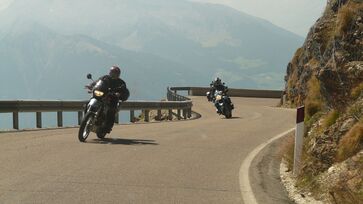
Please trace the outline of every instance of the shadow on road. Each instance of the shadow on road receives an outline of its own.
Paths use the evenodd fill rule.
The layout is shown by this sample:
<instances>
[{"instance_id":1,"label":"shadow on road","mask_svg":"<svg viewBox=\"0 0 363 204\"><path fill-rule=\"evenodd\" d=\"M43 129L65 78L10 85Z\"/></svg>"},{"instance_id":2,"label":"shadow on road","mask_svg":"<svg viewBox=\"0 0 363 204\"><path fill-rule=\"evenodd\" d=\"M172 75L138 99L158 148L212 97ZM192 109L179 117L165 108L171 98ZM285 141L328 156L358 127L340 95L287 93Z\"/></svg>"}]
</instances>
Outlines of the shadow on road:
<instances>
[{"instance_id":1,"label":"shadow on road","mask_svg":"<svg viewBox=\"0 0 363 204\"><path fill-rule=\"evenodd\" d=\"M156 140L151 140L135 139L131 139L113 138L105 138L103 139L97 139L89 140L88 143L99 144L106 144L123 145L160 145L154 141Z\"/></svg>"},{"instance_id":2,"label":"shadow on road","mask_svg":"<svg viewBox=\"0 0 363 204\"><path fill-rule=\"evenodd\" d=\"M241 119L241 117L232 117L228 119L224 117L222 119L232 120L235 119Z\"/></svg>"}]
</instances>

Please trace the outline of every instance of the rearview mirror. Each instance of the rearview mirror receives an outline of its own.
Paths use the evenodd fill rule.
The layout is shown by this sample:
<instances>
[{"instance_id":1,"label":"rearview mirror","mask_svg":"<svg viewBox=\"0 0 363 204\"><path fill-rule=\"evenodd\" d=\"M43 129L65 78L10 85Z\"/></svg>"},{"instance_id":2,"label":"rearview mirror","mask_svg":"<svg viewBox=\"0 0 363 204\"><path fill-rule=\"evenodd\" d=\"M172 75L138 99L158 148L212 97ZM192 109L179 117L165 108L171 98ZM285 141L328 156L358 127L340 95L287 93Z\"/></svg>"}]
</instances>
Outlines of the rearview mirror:
<instances>
[{"instance_id":1,"label":"rearview mirror","mask_svg":"<svg viewBox=\"0 0 363 204\"><path fill-rule=\"evenodd\" d=\"M87 79L92 79L92 74L88 73L90 74L87 74Z\"/></svg>"}]
</instances>

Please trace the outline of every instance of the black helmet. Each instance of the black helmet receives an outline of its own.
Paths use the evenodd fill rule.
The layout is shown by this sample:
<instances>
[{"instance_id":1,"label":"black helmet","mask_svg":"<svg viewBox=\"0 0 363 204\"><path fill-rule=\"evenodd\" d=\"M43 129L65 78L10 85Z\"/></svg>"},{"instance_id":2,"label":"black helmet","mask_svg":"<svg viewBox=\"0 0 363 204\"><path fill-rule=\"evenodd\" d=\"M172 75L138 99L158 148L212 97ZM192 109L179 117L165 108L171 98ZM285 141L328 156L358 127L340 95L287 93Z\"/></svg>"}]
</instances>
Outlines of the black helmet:
<instances>
[{"instance_id":1,"label":"black helmet","mask_svg":"<svg viewBox=\"0 0 363 204\"><path fill-rule=\"evenodd\" d=\"M218 77L216 77L214 81L214 84L218 85L221 84L221 79Z\"/></svg>"},{"instance_id":2,"label":"black helmet","mask_svg":"<svg viewBox=\"0 0 363 204\"><path fill-rule=\"evenodd\" d=\"M113 78L119 78L121 73L121 71L119 67L117 66L113 66L110 68L109 75L110 76Z\"/></svg>"}]
</instances>

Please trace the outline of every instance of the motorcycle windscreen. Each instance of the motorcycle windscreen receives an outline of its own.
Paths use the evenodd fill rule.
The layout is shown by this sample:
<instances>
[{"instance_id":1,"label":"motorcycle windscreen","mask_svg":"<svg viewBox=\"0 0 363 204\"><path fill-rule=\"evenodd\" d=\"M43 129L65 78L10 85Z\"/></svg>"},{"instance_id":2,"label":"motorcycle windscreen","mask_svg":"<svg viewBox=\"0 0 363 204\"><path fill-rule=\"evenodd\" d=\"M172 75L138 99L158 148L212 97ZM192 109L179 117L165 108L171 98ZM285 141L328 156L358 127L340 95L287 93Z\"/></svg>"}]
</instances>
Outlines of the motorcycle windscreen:
<instances>
[{"instance_id":1,"label":"motorcycle windscreen","mask_svg":"<svg viewBox=\"0 0 363 204\"><path fill-rule=\"evenodd\" d=\"M108 91L109 86L108 85L105 81L101 80L99 80L94 87L94 90L100 91L106 94Z\"/></svg>"}]
</instances>

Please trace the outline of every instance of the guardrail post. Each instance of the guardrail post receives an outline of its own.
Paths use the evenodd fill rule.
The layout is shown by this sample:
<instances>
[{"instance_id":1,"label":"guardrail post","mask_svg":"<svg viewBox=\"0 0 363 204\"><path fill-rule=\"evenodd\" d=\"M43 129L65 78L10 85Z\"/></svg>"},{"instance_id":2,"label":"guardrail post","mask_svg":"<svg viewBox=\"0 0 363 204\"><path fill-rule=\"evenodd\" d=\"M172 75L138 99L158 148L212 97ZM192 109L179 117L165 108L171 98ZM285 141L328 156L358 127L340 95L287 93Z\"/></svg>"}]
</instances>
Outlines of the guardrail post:
<instances>
[{"instance_id":1,"label":"guardrail post","mask_svg":"<svg viewBox=\"0 0 363 204\"><path fill-rule=\"evenodd\" d=\"M42 116L41 112L36 112L36 127L38 128L42 128Z\"/></svg>"},{"instance_id":2,"label":"guardrail post","mask_svg":"<svg viewBox=\"0 0 363 204\"><path fill-rule=\"evenodd\" d=\"M58 127L63 127L63 112L62 111L58 111L57 114L57 123Z\"/></svg>"},{"instance_id":3,"label":"guardrail post","mask_svg":"<svg viewBox=\"0 0 363 204\"><path fill-rule=\"evenodd\" d=\"M169 120L173 120L173 113L172 109L170 109L168 110L169 114L168 112L168 118Z\"/></svg>"},{"instance_id":4,"label":"guardrail post","mask_svg":"<svg viewBox=\"0 0 363 204\"><path fill-rule=\"evenodd\" d=\"M295 137L294 160L293 173L294 177L298 175L300 170L300 166L302 151L303 146L304 128L304 106L297 108L296 124Z\"/></svg>"},{"instance_id":5,"label":"guardrail post","mask_svg":"<svg viewBox=\"0 0 363 204\"><path fill-rule=\"evenodd\" d=\"M130 122L133 123L135 122L135 111L134 110L130 110Z\"/></svg>"},{"instance_id":6,"label":"guardrail post","mask_svg":"<svg viewBox=\"0 0 363 204\"><path fill-rule=\"evenodd\" d=\"M193 90L191 89L188 90L188 95L191 96L193 96Z\"/></svg>"},{"instance_id":7,"label":"guardrail post","mask_svg":"<svg viewBox=\"0 0 363 204\"><path fill-rule=\"evenodd\" d=\"M178 120L181 120L181 109L177 109L177 116Z\"/></svg>"},{"instance_id":8,"label":"guardrail post","mask_svg":"<svg viewBox=\"0 0 363 204\"><path fill-rule=\"evenodd\" d=\"M83 111L78 111L78 125L80 125L82 121L83 117Z\"/></svg>"},{"instance_id":9,"label":"guardrail post","mask_svg":"<svg viewBox=\"0 0 363 204\"><path fill-rule=\"evenodd\" d=\"M145 122L149 122L150 120L150 111L148 110L144 110L144 116Z\"/></svg>"},{"instance_id":10,"label":"guardrail post","mask_svg":"<svg viewBox=\"0 0 363 204\"><path fill-rule=\"evenodd\" d=\"M162 113L160 109L157 111L157 120L161 121L162 115Z\"/></svg>"},{"instance_id":11,"label":"guardrail post","mask_svg":"<svg viewBox=\"0 0 363 204\"><path fill-rule=\"evenodd\" d=\"M119 124L119 113L118 111L115 115L115 123L118 124Z\"/></svg>"},{"instance_id":12,"label":"guardrail post","mask_svg":"<svg viewBox=\"0 0 363 204\"><path fill-rule=\"evenodd\" d=\"M170 100L170 91L168 86L167 91L167 100Z\"/></svg>"},{"instance_id":13,"label":"guardrail post","mask_svg":"<svg viewBox=\"0 0 363 204\"><path fill-rule=\"evenodd\" d=\"M282 97L282 105L286 104L287 99L287 95L285 93Z\"/></svg>"},{"instance_id":14,"label":"guardrail post","mask_svg":"<svg viewBox=\"0 0 363 204\"><path fill-rule=\"evenodd\" d=\"M13 112L13 129L19 130L19 112Z\"/></svg>"}]
</instances>

